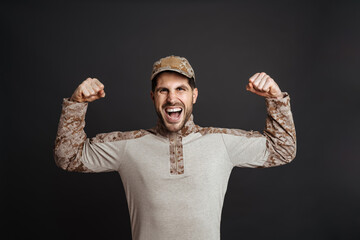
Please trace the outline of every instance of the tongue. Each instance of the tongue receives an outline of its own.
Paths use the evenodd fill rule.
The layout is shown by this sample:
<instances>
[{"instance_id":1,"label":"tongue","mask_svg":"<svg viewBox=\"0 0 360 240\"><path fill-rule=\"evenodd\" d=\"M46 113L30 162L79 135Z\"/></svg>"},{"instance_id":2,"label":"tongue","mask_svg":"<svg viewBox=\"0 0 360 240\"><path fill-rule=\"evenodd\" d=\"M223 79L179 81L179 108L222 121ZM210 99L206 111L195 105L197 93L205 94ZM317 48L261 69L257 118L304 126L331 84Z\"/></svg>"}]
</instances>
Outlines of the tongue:
<instances>
[{"instance_id":1,"label":"tongue","mask_svg":"<svg viewBox=\"0 0 360 240\"><path fill-rule=\"evenodd\" d=\"M178 118L180 116L180 112L172 112L169 114L171 118Z\"/></svg>"}]
</instances>

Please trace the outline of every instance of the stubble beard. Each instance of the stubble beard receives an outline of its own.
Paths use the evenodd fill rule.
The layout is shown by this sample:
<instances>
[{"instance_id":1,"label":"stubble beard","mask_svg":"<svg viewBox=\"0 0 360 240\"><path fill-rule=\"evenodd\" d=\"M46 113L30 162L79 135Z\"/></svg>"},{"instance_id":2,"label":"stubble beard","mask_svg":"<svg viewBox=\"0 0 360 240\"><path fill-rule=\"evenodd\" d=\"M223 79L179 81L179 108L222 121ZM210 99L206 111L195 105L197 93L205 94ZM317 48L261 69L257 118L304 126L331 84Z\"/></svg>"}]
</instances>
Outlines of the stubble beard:
<instances>
[{"instance_id":1,"label":"stubble beard","mask_svg":"<svg viewBox=\"0 0 360 240\"><path fill-rule=\"evenodd\" d=\"M170 106L175 106L173 105L172 105L166 104L168 105L163 106L160 110L156 109L157 115L163 126L168 132L172 133L180 131L185 125L189 119L192 113L193 108L193 104L187 108L182 104L181 105L181 106L183 110L183 120L175 125L180 124L179 127L173 128L174 124L167 123L164 118L166 118L162 115L167 113L164 113L164 111L165 107ZM178 105L174 105L176 106L178 106Z\"/></svg>"}]
</instances>

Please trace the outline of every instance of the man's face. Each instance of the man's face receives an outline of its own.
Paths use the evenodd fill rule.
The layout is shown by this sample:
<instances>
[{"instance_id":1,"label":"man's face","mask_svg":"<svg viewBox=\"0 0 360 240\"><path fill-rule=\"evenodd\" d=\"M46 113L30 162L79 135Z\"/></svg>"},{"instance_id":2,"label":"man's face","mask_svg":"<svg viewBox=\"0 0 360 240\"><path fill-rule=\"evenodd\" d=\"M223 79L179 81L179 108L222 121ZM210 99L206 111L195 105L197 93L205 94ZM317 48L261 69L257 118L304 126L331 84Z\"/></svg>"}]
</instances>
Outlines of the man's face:
<instances>
[{"instance_id":1,"label":"man's face","mask_svg":"<svg viewBox=\"0 0 360 240\"><path fill-rule=\"evenodd\" d=\"M167 130L171 132L176 132L183 128L183 127L192 114L193 104L195 104L198 94L197 88L193 89L190 86L186 77L181 75L174 72L163 72L158 75L156 88L155 88L154 92L151 92L151 96L158 115L160 119L163 123Z\"/></svg>"}]
</instances>

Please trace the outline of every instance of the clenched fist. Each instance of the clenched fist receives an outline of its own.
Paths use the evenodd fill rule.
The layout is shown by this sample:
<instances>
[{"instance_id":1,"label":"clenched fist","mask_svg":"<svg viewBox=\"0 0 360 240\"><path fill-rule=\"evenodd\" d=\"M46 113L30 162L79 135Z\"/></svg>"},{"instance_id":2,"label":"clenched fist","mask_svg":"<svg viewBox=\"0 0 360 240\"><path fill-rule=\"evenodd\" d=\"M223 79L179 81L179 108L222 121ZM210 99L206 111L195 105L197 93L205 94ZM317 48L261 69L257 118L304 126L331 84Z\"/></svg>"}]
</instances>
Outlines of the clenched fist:
<instances>
[{"instance_id":1,"label":"clenched fist","mask_svg":"<svg viewBox=\"0 0 360 240\"><path fill-rule=\"evenodd\" d=\"M247 90L256 94L264 97L277 98L279 99L283 97L283 95L279 87L276 83L270 76L263 72L259 73L257 73L252 76L249 80L249 82L247 86L246 85L246 90Z\"/></svg>"},{"instance_id":2,"label":"clenched fist","mask_svg":"<svg viewBox=\"0 0 360 240\"><path fill-rule=\"evenodd\" d=\"M105 97L104 86L98 79L94 78L88 78L80 84L77 88L73 94L70 99L71 101L82 102L91 102L98 99Z\"/></svg>"}]
</instances>

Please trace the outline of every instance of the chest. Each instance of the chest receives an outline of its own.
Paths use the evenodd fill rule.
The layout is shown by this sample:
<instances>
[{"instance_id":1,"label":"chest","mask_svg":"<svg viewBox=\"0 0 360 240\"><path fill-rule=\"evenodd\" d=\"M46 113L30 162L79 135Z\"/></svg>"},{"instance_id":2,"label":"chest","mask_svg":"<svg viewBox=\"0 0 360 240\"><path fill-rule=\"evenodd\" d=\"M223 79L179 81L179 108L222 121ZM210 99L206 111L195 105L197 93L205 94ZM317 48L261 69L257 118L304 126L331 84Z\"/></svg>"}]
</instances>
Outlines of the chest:
<instances>
[{"instance_id":1,"label":"chest","mask_svg":"<svg viewBox=\"0 0 360 240\"><path fill-rule=\"evenodd\" d=\"M150 175L151 176L156 175L162 178L169 178L178 176L201 175L208 174L213 175L225 168L232 167L229 160L227 152L222 140L221 135L213 135L209 136L193 136L189 138L182 138L180 135L174 138L166 139L151 137L139 141L129 142L126 147L126 160L123 167L128 171L133 172L135 171L142 176Z\"/></svg>"}]
</instances>

